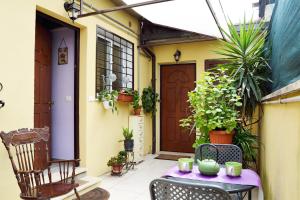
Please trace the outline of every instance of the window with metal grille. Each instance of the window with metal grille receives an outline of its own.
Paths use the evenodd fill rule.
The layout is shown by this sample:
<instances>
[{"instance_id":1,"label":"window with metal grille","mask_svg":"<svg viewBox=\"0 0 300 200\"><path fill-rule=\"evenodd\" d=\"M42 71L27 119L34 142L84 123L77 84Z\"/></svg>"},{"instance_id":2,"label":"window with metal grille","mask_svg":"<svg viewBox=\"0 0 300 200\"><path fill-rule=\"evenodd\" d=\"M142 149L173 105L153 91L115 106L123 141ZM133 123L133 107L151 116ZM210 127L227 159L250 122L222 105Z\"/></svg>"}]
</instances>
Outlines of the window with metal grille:
<instances>
[{"instance_id":1,"label":"window with metal grille","mask_svg":"<svg viewBox=\"0 0 300 200\"><path fill-rule=\"evenodd\" d=\"M105 89L110 90L117 90L119 91L123 89L133 89L133 71L134 73L133 66L134 66L133 59L133 43L130 42L114 34L99 27L97 27L96 57L96 94Z\"/></svg>"}]
</instances>

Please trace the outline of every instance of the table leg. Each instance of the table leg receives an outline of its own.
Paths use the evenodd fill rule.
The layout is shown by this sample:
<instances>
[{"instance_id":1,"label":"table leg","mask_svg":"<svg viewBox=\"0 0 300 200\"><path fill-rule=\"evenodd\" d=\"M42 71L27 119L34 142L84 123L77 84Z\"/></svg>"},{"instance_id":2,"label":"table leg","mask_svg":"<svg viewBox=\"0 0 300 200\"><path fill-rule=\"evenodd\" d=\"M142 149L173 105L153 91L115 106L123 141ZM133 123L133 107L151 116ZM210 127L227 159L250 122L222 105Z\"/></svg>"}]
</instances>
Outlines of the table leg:
<instances>
[{"instance_id":1,"label":"table leg","mask_svg":"<svg viewBox=\"0 0 300 200\"><path fill-rule=\"evenodd\" d=\"M238 192L237 194L238 200L243 200L243 196L242 192Z\"/></svg>"},{"instance_id":2,"label":"table leg","mask_svg":"<svg viewBox=\"0 0 300 200\"><path fill-rule=\"evenodd\" d=\"M248 190L248 200L251 200L252 198L252 193L251 195L252 191L251 189L249 192Z\"/></svg>"}]
</instances>

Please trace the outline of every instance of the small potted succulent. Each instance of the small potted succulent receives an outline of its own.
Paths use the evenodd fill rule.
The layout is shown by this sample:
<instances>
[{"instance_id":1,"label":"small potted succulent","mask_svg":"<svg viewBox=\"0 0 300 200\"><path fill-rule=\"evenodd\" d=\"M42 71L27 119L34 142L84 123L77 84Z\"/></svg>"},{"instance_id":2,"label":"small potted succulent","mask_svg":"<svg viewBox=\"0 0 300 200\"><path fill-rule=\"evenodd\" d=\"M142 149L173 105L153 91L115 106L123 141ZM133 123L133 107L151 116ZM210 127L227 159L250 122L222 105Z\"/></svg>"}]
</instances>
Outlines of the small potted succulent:
<instances>
[{"instance_id":1,"label":"small potted succulent","mask_svg":"<svg viewBox=\"0 0 300 200\"><path fill-rule=\"evenodd\" d=\"M140 104L140 97L138 91L134 91L133 94L133 100L132 105L134 110L133 111L134 115L140 115L141 111L141 107L142 107Z\"/></svg>"},{"instance_id":2,"label":"small potted succulent","mask_svg":"<svg viewBox=\"0 0 300 200\"><path fill-rule=\"evenodd\" d=\"M124 142L124 147L125 151L133 151L134 144L134 140L132 139L133 137L133 130L131 130L128 128L123 128L123 132L124 140L120 140L120 142Z\"/></svg>"},{"instance_id":3,"label":"small potted succulent","mask_svg":"<svg viewBox=\"0 0 300 200\"><path fill-rule=\"evenodd\" d=\"M200 143L204 143L209 141L213 143L231 144L235 127L237 127L239 114L239 107L242 106L241 99L234 85L234 80L227 75L225 69L220 68L217 72L208 73L210 72L205 73L201 80L198 81L195 89L188 93L188 100L192 113L191 115L186 118L181 120L181 127L196 127L201 133L201 138Z\"/></svg>"},{"instance_id":4,"label":"small potted succulent","mask_svg":"<svg viewBox=\"0 0 300 200\"><path fill-rule=\"evenodd\" d=\"M110 90L104 89L106 90L102 90L97 96L98 100L103 103L104 108L107 109L112 109L113 114L116 110L117 112L117 108L116 104L118 96L118 92L114 90Z\"/></svg>"},{"instance_id":5,"label":"small potted succulent","mask_svg":"<svg viewBox=\"0 0 300 200\"><path fill-rule=\"evenodd\" d=\"M133 102L133 90L128 88L124 89L122 89L119 93L118 97L118 101L123 102Z\"/></svg>"},{"instance_id":6,"label":"small potted succulent","mask_svg":"<svg viewBox=\"0 0 300 200\"><path fill-rule=\"evenodd\" d=\"M120 151L117 156L111 157L107 164L107 166L111 167L111 171L112 175L118 175L122 173L123 168L124 164L126 161L126 152L124 151Z\"/></svg>"}]
</instances>

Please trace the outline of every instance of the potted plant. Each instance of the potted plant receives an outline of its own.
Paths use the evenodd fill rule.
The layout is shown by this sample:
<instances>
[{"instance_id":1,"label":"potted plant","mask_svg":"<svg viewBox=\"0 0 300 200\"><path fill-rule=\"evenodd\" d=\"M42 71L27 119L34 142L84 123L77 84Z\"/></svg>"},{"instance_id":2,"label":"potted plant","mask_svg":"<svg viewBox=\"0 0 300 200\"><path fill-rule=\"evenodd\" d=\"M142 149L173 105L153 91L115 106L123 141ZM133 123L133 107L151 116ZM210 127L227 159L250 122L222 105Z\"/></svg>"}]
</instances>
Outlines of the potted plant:
<instances>
[{"instance_id":1,"label":"potted plant","mask_svg":"<svg viewBox=\"0 0 300 200\"><path fill-rule=\"evenodd\" d=\"M148 88L144 88L143 90L142 97L142 106L145 113L155 113L157 109L156 108L156 103L159 102L158 95L158 94L154 92L153 88L149 86Z\"/></svg>"},{"instance_id":2,"label":"potted plant","mask_svg":"<svg viewBox=\"0 0 300 200\"><path fill-rule=\"evenodd\" d=\"M206 72L201 80L198 81L195 90L188 93L188 100L189 101L192 114L186 118L181 120L181 126L186 127L196 127L201 133L201 138L200 142L206 142L205 138L210 140L211 143L232 144L233 131L237 124L239 113L238 109L241 105L241 98L238 94L233 82L235 81L225 74L225 70L221 68L214 72L210 73Z\"/></svg>"},{"instance_id":3,"label":"potted plant","mask_svg":"<svg viewBox=\"0 0 300 200\"><path fill-rule=\"evenodd\" d=\"M102 102L105 109L112 109L113 114L116 110L117 112L117 108L116 104L118 96L118 92L114 90L109 91L111 90L104 89L106 90L102 90L97 96L98 100Z\"/></svg>"},{"instance_id":4,"label":"potted plant","mask_svg":"<svg viewBox=\"0 0 300 200\"><path fill-rule=\"evenodd\" d=\"M128 128L123 128L123 132L124 140L123 140L119 141L121 142L123 141L124 143L124 147L125 151L133 151L134 144L134 140L132 139L133 137L133 130L131 130Z\"/></svg>"},{"instance_id":5,"label":"potted plant","mask_svg":"<svg viewBox=\"0 0 300 200\"><path fill-rule=\"evenodd\" d=\"M133 102L133 90L128 88L124 89L122 89L119 93L118 97L118 101L123 102Z\"/></svg>"},{"instance_id":6,"label":"potted plant","mask_svg":"<svg viewBox=\"0 0 300 200\"><path fill-rule=\"evenodd\" d=\"M124 164L126 161L126 152L124 151L120 151L117 156L111 157L107 164L107 166L111 167L112 171L111 169L112 174L118 175L122 173L123 168Z\"/></svg>"},{"instance_id":7,"label":"potted plant","mask_svg":"<svg viewBox=\"0 0 300 200\"><path fill-rule=\"evenodd\" d=\"M140 102L140 97L138 91L134 91L133 96L133 100L132 105L134 110L133 111L134 115L140 115L141 111L141 106L139 102Z\"/></svg>"}]
</instances>

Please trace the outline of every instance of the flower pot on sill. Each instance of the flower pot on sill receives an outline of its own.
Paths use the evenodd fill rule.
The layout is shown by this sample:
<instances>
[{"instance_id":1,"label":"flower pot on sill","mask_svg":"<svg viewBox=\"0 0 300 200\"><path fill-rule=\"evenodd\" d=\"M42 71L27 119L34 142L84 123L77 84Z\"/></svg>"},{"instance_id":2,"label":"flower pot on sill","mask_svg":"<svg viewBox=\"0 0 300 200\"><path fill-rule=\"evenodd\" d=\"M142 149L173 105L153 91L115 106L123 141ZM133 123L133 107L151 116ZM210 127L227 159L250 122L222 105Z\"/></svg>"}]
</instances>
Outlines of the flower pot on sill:
<instances>
[{"instance_id":1,"label":"flower pot on sill","mask_svg":"<svg viewBox=\"0 0 300 200\"><path fill-rule=\"evenodd\" d=\"M103 107L107 110L112 108L111 104L110 106L110 101L103 101L102 104L103 102Z\"/></svg>"},{"instance_id":2,"label":"flower pot on sill","mask_svg":"<svg viewBox=\"0 0 300 200\"><path fill-rule=\"evenodd\" d=\"M121 164L114 164L112 167L112 174L121 174L122 173L123 165Z\"/></svg>"},{"instance_id":3,"label":"flower pot on sill","mask_svg":"<svg viewBox=\"0 0 300 200\"><path fill-rule=\"evenodd\" d=\"M133 110L134 115L140 115L141 111L141 107L138 108Z\"/></svg>"},{"instance_id":4,"label":"flower pot on sill","mask_svg":"<svg viewBox=\"0 0 300 200\"><path fill-rule=\"evenodd\" d=\"M233 132L229 133L224 130L213 130L209 132L210 142L214 144L232 144L233 136Z\"/></svg>"},{"instance_id":5,"label":"flower pot on sill","mask_svg":"<svg viewBox=\"0 0 300 200\"><path fill-rule=\"evenodd\" d=\"M124 147L125 151L133 151L134 144L134 140L124 140Z\"/></svg>"},{"instance_id":6,"label":"flower pot on sill","mask_svg":"<svg viewBox=\"0 0 300 200\"><path fill-rule=\"evenodd\" d=\"M118 97L118 101L123 102L133 102L133 95L131 95L124 93L119 93Z\"/></svg>"}]
</instances>

